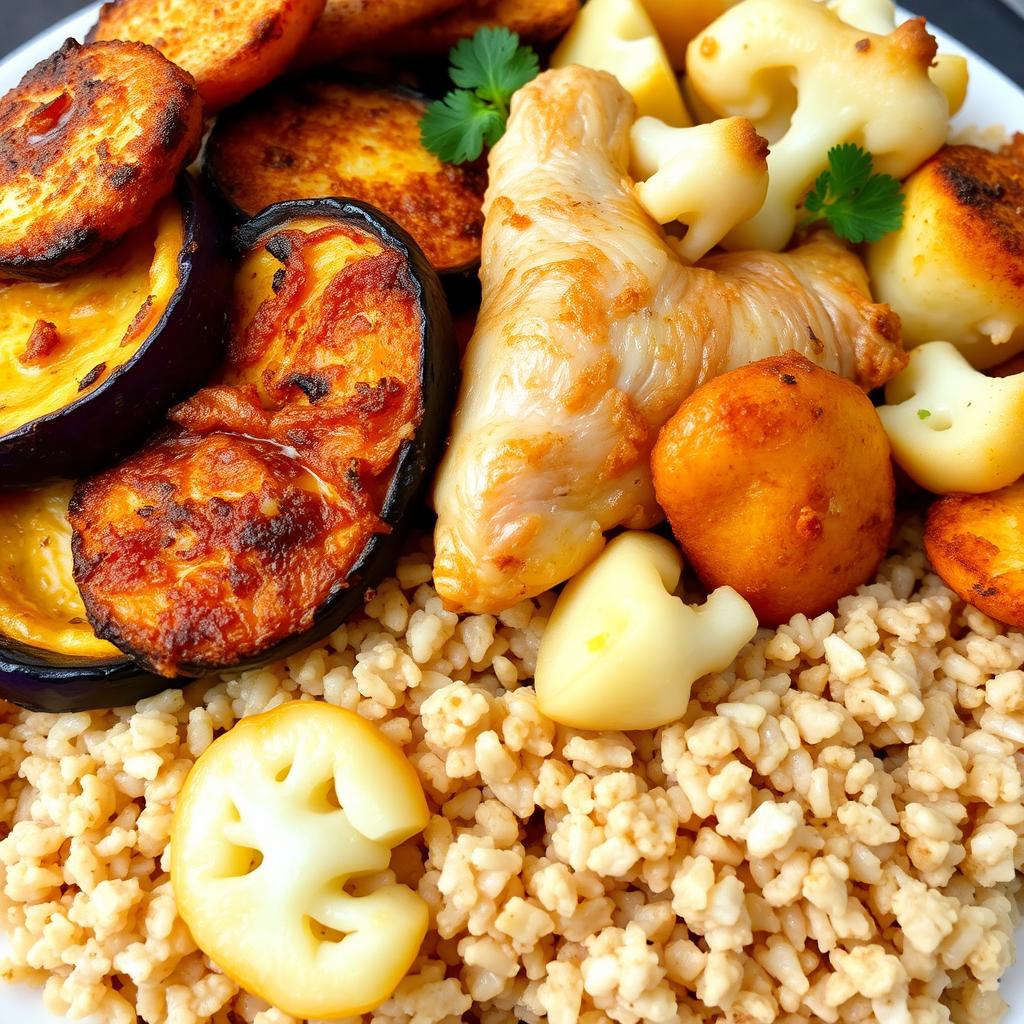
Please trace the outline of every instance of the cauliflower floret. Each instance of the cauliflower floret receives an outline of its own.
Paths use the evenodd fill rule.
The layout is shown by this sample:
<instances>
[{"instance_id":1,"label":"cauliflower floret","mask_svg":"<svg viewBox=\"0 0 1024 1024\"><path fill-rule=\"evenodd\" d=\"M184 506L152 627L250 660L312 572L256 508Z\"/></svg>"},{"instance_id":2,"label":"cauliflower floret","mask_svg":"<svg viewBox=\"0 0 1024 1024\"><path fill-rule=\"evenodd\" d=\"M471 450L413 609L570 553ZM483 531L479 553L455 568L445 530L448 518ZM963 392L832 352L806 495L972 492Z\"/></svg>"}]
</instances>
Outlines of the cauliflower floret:
<instances>
[{"instance_id":1,"label":"cauliflower floret","mask_svg":"<svg viewBox=\"0 0 1024 1024\"><path fill-rule=\"evenodd\" d=\"M691 125L671 64L653 23L639 0L589 0L551 58L551 67L556 68L574 64L608 72L616 76L635 101L640 115L656 117L674 126Z\"/></svg>"},{"instance_id":2,"label":"cauliflower floret","mask_svg":"<svg viewBox=\"0 0 1024 1024\"><path fill-rule=\"evenodd\" d=\"M1024 474L1024 432L1019 427L1024 414L1024 373L996 379L973 369L961 353L949 342L931 342L912 351L908 366L886 385L887 404L877 410L889 437L895 459L915 482L936 493L986 493L1007 486Z\"/></svg>"},{"instance_id":3,"label":"cauliflower floret","mask_svg":"<svg viewBox=\"0 0 1024 1024\"><path fill-rule=\"evenodd\" d=\"M631 130L631 171L637 182L636 191L641 204L654 219L663 224L677 220L688 227L685 237L675 242L677 250L685 259L695 262L721 241L732 228L753 216L762 205L768 192L767 144L744 117L729 118L689 128L673 128L653 117L640 117ZM715 174L708 174L707 167L715 167Z\"/></svg>"},{"instance_id":4,"label":"cauliflower floret","mask_svg":"<svg viewBox=\"0 0 1024 1024\"><path fill-rule=\"evenodd\" d=\"M729 248L781 249L789 240L796 224L797 206L818 174L826 168L828 149L842 142L857 142L873 153L876 170L903 178L938 149L946 138L949 114L948 98L928 75L937 47L921 21L908 21L888 35L879 35L848 25L835 12L813 0L747 0L727 12L691 42L686 59L691 90L717 116L747 116L770 142L768 198L759 213L727 235L725 243Z\"/></svg>"},{"instance_id":5,"label":"cauliflower floret","mask_svg":"<svg viewBox=\"0 0 1024 1024\"><path fill-rule=\"evenodd\" d=\"M967 145L945 147L906 181L904 188L906 198L903 226L869 248L868 265L876 297L892 306L901 317L904 343L909 347L940 338L956 344L975 367L989 368L1024 350L1024 293L1019 272L1019 253L1024 245L1024 136L1019 136L999 153Z\"/></svg>"}]
</instances>

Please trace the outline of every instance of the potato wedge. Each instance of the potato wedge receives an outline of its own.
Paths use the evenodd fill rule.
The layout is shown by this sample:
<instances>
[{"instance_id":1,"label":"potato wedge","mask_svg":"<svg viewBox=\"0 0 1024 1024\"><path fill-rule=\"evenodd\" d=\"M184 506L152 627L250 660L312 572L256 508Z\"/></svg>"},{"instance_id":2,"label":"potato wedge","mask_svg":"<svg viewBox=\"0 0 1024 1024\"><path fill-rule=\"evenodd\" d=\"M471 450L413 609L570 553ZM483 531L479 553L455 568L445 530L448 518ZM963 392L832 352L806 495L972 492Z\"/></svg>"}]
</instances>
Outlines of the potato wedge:
<instances>
[{"instance_id":1,"label":"potato wedge","mask_svg":"<svg viewBox=\"0 0 1024 1024\"><path fill-rule=\"evenodd\" d=\"M925 550L934 569L947 585L963 600L995 619L1018 628L1024 628L1024 480L997 491L981 495L954 494L945 496L933 504L928 515L925 534Z\"/></svg>"},{"instance_id":2,"label":"potato wedge","mask_svg":"<svg viewBox=\"0 0 1024 1024\"><path fill-rule=\"evenodd\" d=\"M303 44L296 59L296 66L307 67L325 63L344 56L360 56L374 49L379 41L386 40L393 34L417 22L443 14L463 4L465 0L391 0L387 3L371 0L327 0L322 17L310 36Z\"/></svg>"},{"instance_id":3,"label":"potato wedge","mask_svg":"<svg viewBox=\"0 0 1024 1024\"><path fill-rule=\"evenodd\" d=\"M447 166L421 145L419 124L428 100L405 88L366 85L323 78L278 82L218 118L205 150L205 174L215 193L243 219L278 201L340 195L371 203L396 220L414 237L438 273L466 270L479 262L486 172L480 165Z\"/></svg>"},{"instance_id":4,"label":"potato wedge","mask_svg":"<svg viewBox=\"0 0 1024 1024\"><path fill-rule=\"evenodd\" d=\"M894 481L886 435L869 398L854 384L792 353L767 358L716 377L693 393L663 429L651 458L656 494L685 553L709 589L730 585L752 605L762 626L786 622L796 613L817 615L870 578L886 552L894 515Z\"/></svg>"},{"instance_id":5,"label":"potato wedge","mask_svg":"<svg viewBox=\"0 0 1024 1024\"><path fill-rule=\"evenodd\" d=\"M138 43L106 42L83 46L71 40L28 72L18 85L0 100L0 274L18 278L48 280L64 277L147 220L158 202L172 190L177 176L198 149L202 128L201 102L191 77L152 48Z\"/></svg>"},{"instance_id":6,"label":"potato wedge","mask_svg":"<svg viewBox=\"0 0 1024 1024\"><path fill-rule=\"evenodd\" d=\"M220 0L215 5L203 0L112 0L100 9L98 20L88 36L90 40L126 39L148 43L158 48L166 57L193 75L209 114L233 104L278 76L291 62L323 12L325 0Z\"/></svg>"},{"instance_id":7,"label":"potato wedge","mask_svg":"<svg viewBox=\"0 0 1024 1024\"><path fill-rule=\"evenodd\" d=\"M445 53L462 38L472 36L479 28L489 26L504 26L519 34L526 43L543 44L552 42L568 30L580 9L580 0L475 0L457 8L450 13L418 24L393 34L386 42L387 50L394 53Z\"/></svg>"}]
</instances>

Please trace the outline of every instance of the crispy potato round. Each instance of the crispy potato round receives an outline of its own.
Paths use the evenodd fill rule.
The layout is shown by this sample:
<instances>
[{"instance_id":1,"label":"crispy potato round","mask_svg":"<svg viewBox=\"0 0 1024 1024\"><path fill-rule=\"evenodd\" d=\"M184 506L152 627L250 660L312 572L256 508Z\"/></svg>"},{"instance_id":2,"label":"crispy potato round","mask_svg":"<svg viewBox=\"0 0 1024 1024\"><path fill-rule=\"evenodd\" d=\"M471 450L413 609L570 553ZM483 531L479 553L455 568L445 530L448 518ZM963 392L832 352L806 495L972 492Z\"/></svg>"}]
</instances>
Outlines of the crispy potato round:
<instances>
[{"instance_id":1,"label":"crispy potato round","mask_svg":"<svg viewBox=\"0 0 1024 1024\"><path fill-rule=\"evenodd\" d=\"M267 84L288 66L322 14L326 0L220 0L216 4L203 0L114 0L101 7L98 20L88 36L89 40L118 39L135 40L153 45L169 59L192 74L209 114L225 108Z\"/></svg>"},{"instance_id":2,"label":"crispy potato round","mask_svg":"<svg viewBox=\"0 0 1024 1024\"><path fill-rule=\"evenodd\" d=\"M974 495L954 494L945 496L932 505L927 520L925 536L925 549L932 566L949 588L965 601L991 617L1017 628L1024 627L1024 482L1018 482L989 494Z\"/></svg>"},{"instance_id":3,"label":"crispy potato round","mask_svg":"<svg viewBox=\"0 0 1024 1024\"><path fill-rule=\"evenodd\" d=\"M792 353L762 360L715 378L691 395L662 430L652 460L655 489L676 536L704 583L710 588L729 584L748 600L763 625L776 625L799 613L816 615L871 577L885 553L891 532L894 512L894 481L887 438L871 402L856 385Z\"/></svg>"},{"instance_id":4,"label":"crispy potato round","mask_svg":"<svg viewBox=\"0 0 1024 1024\"><path fill-rule=\"evenodd\" d=\"M202 131L202 105L191 77L151 47L139 43L107 42L82 46L72 39L28 72L18 85L0 100L0 273L19 278L49 280L65 276L147 220L157 203L170 192L180 171L197 151Z\"/></svg>"}]
</instances>

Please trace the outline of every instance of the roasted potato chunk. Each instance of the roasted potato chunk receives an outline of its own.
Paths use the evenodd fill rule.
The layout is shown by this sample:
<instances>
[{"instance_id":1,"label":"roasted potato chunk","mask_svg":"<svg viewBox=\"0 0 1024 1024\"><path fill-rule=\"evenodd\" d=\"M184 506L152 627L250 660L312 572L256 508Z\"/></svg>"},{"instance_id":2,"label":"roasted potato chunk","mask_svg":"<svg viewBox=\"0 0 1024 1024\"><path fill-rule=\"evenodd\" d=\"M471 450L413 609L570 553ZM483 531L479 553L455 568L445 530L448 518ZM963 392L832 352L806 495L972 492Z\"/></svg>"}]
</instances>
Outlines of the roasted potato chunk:
<instances>
[{"instance_id":1,"label":"roasted potato chunk","mask_svg":"<svg viewBox=\"0 0 1024 1024\"><path fill-rule=\"evenodd\" d=\"M894 481L886 435L868 397L855 385L792 353L764 359L713 379L688 398L660 434L652 459L656 494L684 551L708 588L731 586L750 602L762 624L776 625L799 613L815 616L871 577L886 551L894 515Z\"/></svg>"},{"instance_id":2,"label":"roasted potato chunk","mask_svg":"<svg viewBox=\"0 0 1024 1024\"><path fill-rule=\"evenodd\" d=\"M935 502L929 511L925 534L925 549L932 566L946 584L963 600L991 617L1017 628L1024 627L1024 480L999 490L983 495L950 494Z\"/></svg>"},{"instance_id":3,"label":"roasted potato chunk","mask_svg":"<svg viewBox=\"0 0 1024 1024\"><path fill-rule=\"evenodd\" d=\"M580 9L580 0L475 0L460 6L450 13L425 21L393 34L386 41L386 49L394 53L445 53L461 39L474 35L478 29L488 26L503 26L520 35L524 41L535 44L551 43L568 30Z\"/></svg>"},{"instance_id":4,"label":"roasted potato chunk","mask_svg":"<svg viewBox=\"0 0 1024 1024\"><path fill-rule=\"evenodd\" d=\"M342 57L363 55L396 32L418 21L434 17L460 6L465 0L391 0L385 4L378 0L327 0L323 14L315 29L301 47L296 63L302 66L321 64Z\"/></svg>"},{"instance_id":5,"label":"roasted potato chunk","mask_svg":"<svg viewBox=\"0 0 1024 1024\"><path fill-rule=\"evenodd\" d=\"M70 39L58 51L38 64L0 102L0 275L45 281L64 277L147 220L158 202L172 190L176 177L197 151L202 131L202 105L191 77L151 47L137 43L107 42L82 46Z\"/></svg>"},{"instance_id":6,"label":"roasted potato chunk","mask_svg":"<svg viewBox=\"0 0 1024 1024\"><path fill-rule=\"evenodd\" d=\"M361 85L320 78L277 83L219 117L205 150L205 172L214 190L239 215L250 216L276 201L343 195L371 203L392 217L414 237L436 270L444 272L466 268L479 261L486 173L481 165L452 166L444 164L421 144L419 124L428 102L418 94L398 87Z\"/></svg>"},{"instance_id":7,"label":"roasted potato chunk","mask_svg":"<svg viewBox=\"0 0 1024 1024\"><path fill-rule=\"evenodd\" d=\"M906 206L903 227L869 247L868 264L876 297L894 308L902 320L904 340L909 347L940 339L955 344L976 368L989 368L1024 350L1024 274L1021 270L1021 255L1024 250L1024 135L998 153L972 146L946 146L905 182Z\"/></svg>"},{"instance_id":8,"label":"roasted potato chunk","mask_svg":"<svg viewBox=\"0 0 1024 1024\"><path fill-rule=\"evenodd\" d=\"M220 0L215 5L203 0L112 0L100 9L98 21L88 36L90 40L132 39L154 45L169 59L193 75L208 112L214 112L232 104L267 84L288 66L324 10L324 0Z\"/></svg>"}]
</instances>

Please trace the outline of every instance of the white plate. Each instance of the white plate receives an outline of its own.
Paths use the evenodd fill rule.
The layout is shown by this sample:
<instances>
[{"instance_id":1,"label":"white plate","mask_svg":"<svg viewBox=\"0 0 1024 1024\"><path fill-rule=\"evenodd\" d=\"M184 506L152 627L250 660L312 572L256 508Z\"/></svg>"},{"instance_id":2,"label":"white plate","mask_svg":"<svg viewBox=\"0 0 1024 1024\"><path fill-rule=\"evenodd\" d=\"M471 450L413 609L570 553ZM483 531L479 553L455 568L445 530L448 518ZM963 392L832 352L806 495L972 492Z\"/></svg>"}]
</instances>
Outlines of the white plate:
<instances>
[{"instance_id":1,"label":"white plate","mask_svg":"<svg viewBox=\"0 0 1024 1024\"><path fill-rule=\"evenodd\" d=\"M954 123L961 127L1000 124L1011 130L1024 130L1024 92L982 58L935 28L931 28L944 51L962 53L970 59L970 88L966 104ZM0 94L14 86L26 70L51 53L69 36L80 39L94 22L98 3L66 19L21 47L0 63ZM64 1024L63 1020L43 1010L39 991L21 986L0 986L0 1023L5 1024ZM1001 988L1002 996L1011 1006L1003 1024L1024 1024L1024 963L1017 963L1006 973ZM1018 940L1024 945L1024 924L1018 932ZM0 949L3 945L3 937L0 933Z\"/></svg>"}]
</instances>

